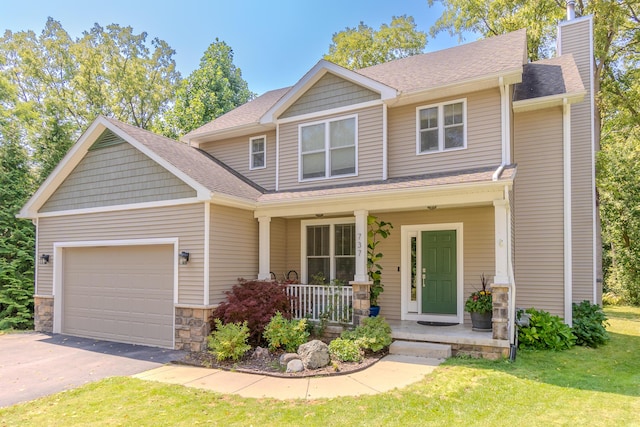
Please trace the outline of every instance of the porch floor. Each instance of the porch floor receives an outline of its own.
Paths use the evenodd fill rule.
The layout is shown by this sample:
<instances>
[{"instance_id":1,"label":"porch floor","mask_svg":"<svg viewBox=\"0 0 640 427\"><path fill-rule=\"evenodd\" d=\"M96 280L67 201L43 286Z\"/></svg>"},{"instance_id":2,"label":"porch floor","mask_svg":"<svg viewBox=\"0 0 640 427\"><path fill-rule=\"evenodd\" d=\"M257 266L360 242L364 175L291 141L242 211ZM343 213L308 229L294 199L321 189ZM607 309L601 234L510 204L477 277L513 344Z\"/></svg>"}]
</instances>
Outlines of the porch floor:
<instances>
[{"instance_id":1,"label":"porch floor","mask_svg":"<svg viewBox=\"0 0 640 427\"><path fill-rule=\"evenodd\" d=\"M387 320L392 330L392 339L424 342L428 342L448 344L458 347L463 346L493 347L502 349L509 348L509 341L493 339L492 332L477 332L472 330L470 324L461 324L450 326L428 326L419 324L415 321L403 320Z\"/></svg>"}]
</instances>

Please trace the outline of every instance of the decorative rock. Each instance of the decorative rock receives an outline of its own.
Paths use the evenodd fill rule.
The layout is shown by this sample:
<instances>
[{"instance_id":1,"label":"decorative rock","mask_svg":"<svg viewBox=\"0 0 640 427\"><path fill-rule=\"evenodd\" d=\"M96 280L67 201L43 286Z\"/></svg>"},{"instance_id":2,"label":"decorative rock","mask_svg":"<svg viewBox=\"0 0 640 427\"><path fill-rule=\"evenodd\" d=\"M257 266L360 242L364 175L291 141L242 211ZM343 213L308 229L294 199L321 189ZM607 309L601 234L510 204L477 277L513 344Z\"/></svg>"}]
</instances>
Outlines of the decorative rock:
<instances>
[{"instance_id":1,"label":"decorative rock","mask_svg":"<svg viewBox=\"0 0 640 427\"><path fill-rule=\"evenodd\" d=\"M298 353L306 369L316 369L321 368L329 364L330 360L328 345L319 340L313 340L298 347Z\"/></svg>"},{"instance_id":2,"label":"decorative rock","mask_svg":"<svg viewBox=\"0 0 640 427\"><path fill-rule=\"evenodd\" d=\"M291 361L296 359L300 360L300 356L296 353L285 353L280 356L279 362L281 366L287 366L287 364Z\"/></svg>"},{"instance_id":3,"label":"decorative rock","mask_svg":"<svg viewBox=\"0 0 640 427\"><path fill-rule=\"evenodd\" d=\"M252 356L253 359L264 359L269 357L269 353L268 349L257 346Z\"/></svg>"},{"instance_id":4,"label":"decorative rock","mask_svg":"<svg viewBox=\"0 0 640 427\"><path fill-rule=\"evenodd\" d=\"M290 361L287 364L286 372L289 373L300 372L304 370L304 366L302 361L299 359L294 359Z\"/></svg>"}]
</instances>

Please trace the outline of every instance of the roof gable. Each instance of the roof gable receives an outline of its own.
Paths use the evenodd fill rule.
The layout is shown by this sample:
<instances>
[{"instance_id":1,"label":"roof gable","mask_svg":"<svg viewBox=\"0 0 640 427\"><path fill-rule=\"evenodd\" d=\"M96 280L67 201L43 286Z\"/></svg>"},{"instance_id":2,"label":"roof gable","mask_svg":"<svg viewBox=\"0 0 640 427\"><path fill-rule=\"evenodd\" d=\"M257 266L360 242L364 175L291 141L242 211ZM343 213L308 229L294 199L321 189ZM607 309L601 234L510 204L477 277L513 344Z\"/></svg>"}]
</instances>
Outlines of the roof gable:
<instances>
[{"instance_id":1,"label":"roof gable","mask_svg":"<svg viewBox=\"0 0 640 427\"><path fill-rule=\"evenodd\" d=\"M187 145L116 120L100 116L92 123L40 187L21 209L19 217L36 218L41 208L86 156L89 150L100 137L107 130L128 143L195 191L198 200L217 200L228 202L234 201L238 204L252 204L262 193L258 188L237 177L226 168L214 161L198 150Z\"/></svg>"},{"instance_id":2,"label":"roof gable","mask_svg":"<svg viewBox=\"0 0 640 427\"><path fill-rule=\"evenodd\" d=\"M327 72L286 110L280 116L280 118L286 118L330 109L343 107L347 106L380 99L380 94L370 89L354 83L338 76L330 72Z\"/></svg>"},{"instance_id":3,"label":"roof gable","mask_svg":"<svg viewBox=\"0 0 640 427\"><path fill-rule=\"evenodd\" d=\"M397 97L397 91L393 88L379 82L356 72L342 67L325 60L321 60L308 72L270 108L265 112L260 121L261 124L271 123L281 118L281 115L286 111L299 99L311 89L318 81L324 77L326 73L330 73L344 80L371 91L379 94L382 101Z\"/></svg>"}]
</instances>

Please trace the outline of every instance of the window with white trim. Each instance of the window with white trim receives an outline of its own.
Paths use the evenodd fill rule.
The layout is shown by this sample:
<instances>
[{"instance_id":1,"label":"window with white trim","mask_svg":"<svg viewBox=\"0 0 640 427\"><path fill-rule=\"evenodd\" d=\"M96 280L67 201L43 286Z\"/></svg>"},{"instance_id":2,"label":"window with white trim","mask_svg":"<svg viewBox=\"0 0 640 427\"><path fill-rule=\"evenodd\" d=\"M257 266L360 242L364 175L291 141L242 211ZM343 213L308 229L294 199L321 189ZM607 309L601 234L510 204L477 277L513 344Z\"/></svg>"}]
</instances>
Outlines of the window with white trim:
<instances>
[{"instance_id":1,"label":"window with white trim","mask_svg":"<svg viewBox=\"0 0 640 427\"><path fill-rule=\"evenodd\" d=\"M303 255L306 259L306 272L307 282L311 281L314 275L322 274L327 282L337 279L347 283L355 278L355 223L340 220L332 223L322 223L316 222L305 226L306 247Z\"/></svg>"},{"instance_id":2,"label":"window with white trim","mask_svg":"<svg viewBox=\"0 0 640 427\"><path fill-rule=\"evenodd\" d=\"M299 151L300 155L299 164L300 171L299 176L300 181L331 178L341 176L352 176L357 174L357 116L333 119L299 126Z\"/></svg>"},{"instance_id":3,"label":"window with white trim","mask_svg":"<svg viewBox=\"0 0 640 427\"><path fill-rule=\"evenodd\" d=\"M417 154L421 154L444 151L462 149L466 148L466 100L457 100L457 101L421 107L418 107L416 111L417 123Z\"/></svg>"},{"instance_id":4,"label":"window with white trim","mask_svg":"<svg viewBox=\"0 0 640 427\"><path fill-rule=\"evenodd\" d=\"M250 138L250 170L257 169L266 168L266 136L261 136L259 137Z\"/></svg>"}]
</instances>

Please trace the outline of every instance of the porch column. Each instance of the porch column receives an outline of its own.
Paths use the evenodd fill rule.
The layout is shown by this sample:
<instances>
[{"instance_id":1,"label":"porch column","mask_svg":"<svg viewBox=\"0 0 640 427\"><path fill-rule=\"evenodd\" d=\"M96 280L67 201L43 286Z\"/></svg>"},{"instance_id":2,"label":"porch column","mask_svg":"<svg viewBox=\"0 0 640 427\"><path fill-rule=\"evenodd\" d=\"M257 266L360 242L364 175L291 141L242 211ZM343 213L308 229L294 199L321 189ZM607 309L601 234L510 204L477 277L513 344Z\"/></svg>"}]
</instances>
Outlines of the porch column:
<instances>
[{"instance_id":1,"label":"porch column","mask_svg":"<svg viewBox=\"0 0 640 427\"><path fill-rule=\"evenodd\" d=\"M266 216L258 216L259 228L259 267L258 280L271 280L270 267L270 224L271 218Z\"/></svg>"},{"instance_id":2,"label":"porch column","mask_svg":"<svg viewBox=\"0 0 640 427\"><path fill-rule=\"evenodd\" d=\"M368 217L368 210L354 210L355 222L356 243L355 247L356 251L355 264L355 272L354 281L359 283L366 282L369 280L367 272L367 241L368 225L367 221Z\"/></svg>"},{"instance_id":3,"label":"porch column","mask_svg":"<svg viewBox=\"0 0 640 427\"><path fill-rule=\"evenodd\" d=\"M507 200L494 200L495 230L495 271L494 284L510 284L509 280L508 263L510 246L509 225L509 204Z\"/></svg>"}]
</instances>

